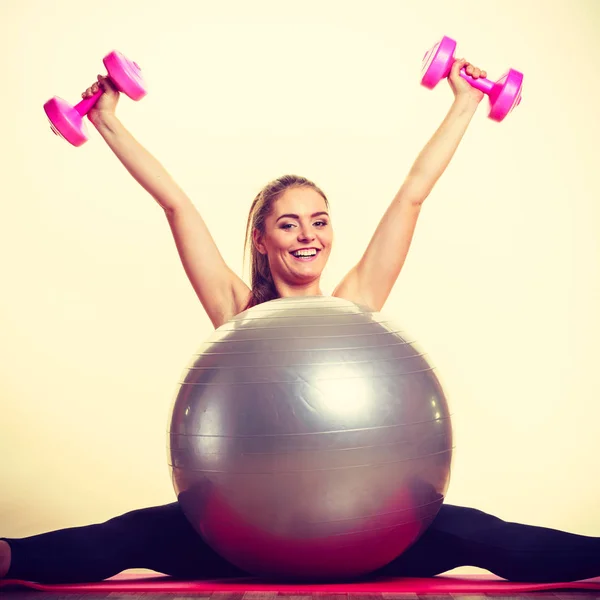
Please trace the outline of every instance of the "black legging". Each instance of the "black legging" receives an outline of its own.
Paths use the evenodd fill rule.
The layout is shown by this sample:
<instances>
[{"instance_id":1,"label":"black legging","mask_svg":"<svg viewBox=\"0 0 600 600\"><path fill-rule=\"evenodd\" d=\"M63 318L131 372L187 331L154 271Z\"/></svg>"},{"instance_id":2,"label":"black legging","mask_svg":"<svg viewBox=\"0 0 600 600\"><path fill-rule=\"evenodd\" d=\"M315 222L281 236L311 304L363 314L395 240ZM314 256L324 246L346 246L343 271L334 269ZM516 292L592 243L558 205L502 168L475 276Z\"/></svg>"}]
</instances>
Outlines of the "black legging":
<instances>
[{"instance_id":1,"label":"black legging","mask_svg":"<svg viewBox=\"0 0 600 600\"><path fill-rule=\"evenodd\" d=\"M100 524L65 529L21 539L2 538L12 547L12 561L7 577L46 583L98 582L129 568L147 568L181 579L208 579L248 575L224 560L207 546L188 523L177 502L167 505L133 511ZM508 580L534 582L574 581L600 575L600 538L582 536L550 529L507 522L474 509L443 505L435 521L415 545L374 575L430 577L460 566L478 566Z\"/></svg>"}]
</instances>

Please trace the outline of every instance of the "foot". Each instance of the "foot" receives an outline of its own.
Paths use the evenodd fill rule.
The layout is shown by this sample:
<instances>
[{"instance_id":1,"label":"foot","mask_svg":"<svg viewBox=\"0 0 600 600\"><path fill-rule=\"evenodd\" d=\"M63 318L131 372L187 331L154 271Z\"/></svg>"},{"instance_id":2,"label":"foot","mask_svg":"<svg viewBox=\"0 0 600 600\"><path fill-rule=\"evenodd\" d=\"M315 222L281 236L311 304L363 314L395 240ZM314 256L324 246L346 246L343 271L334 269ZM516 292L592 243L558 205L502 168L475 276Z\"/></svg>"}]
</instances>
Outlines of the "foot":
<instances>
[{"instance_id":1,"label":"foot","mask_svg":"<svg viewBox=\"0 0 600 600\"><path fill-rule=\"evenodd\" d=\"M8 572L10 566L11 560L11 549L9 545L6 541L0 540L0 578L5 577Z\"/></svg>"}]
</instances>

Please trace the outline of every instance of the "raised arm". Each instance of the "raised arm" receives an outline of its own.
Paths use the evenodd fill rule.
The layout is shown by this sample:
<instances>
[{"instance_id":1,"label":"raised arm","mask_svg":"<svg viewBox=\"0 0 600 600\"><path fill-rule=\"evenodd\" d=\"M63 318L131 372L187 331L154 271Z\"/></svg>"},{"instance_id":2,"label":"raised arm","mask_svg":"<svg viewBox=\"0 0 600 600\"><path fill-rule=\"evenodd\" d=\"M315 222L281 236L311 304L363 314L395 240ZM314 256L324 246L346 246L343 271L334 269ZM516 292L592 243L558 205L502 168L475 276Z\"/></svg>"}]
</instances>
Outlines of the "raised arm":
<instances>
[{"instance_id":1,"label":"raised arm","mask_svg":"<svg viewBox=\"0 0 600 600\"><path fill-rule=\"evenodd\" d=\"M118 99L118 93L105 78L99 77L99 83L86 90L84 96L95 93L99 84L105 91L94 110L90 112L90 119L113 152L129 172L163 209L174 237L177 249L188 278L214 326L218 327L240 311L247 301L250 291L247 284L227 266L198 210L161 164L138 142L116 117L115 110Z\"/></svg>"},{"instance_id":2,"label":"raised arm","mask_svg":"<svg viewBox=\"0 0 600 600\"><path fill-rule=\"evenodd\" d=\"M471 86L459 76L459 70L467 64L467 72L474 77L485 76L485 72L471 66L463 60L457 60L453 66L449 81L455 95L455 100L442 123L418 156L405 180L381 220L365 252L358 263L350 271L334 291L333 295L346 298L366 305L375 310L381 310L399 275L409 250L422 204L450 162L484 94Z\"/></svg>"}]
</instances>

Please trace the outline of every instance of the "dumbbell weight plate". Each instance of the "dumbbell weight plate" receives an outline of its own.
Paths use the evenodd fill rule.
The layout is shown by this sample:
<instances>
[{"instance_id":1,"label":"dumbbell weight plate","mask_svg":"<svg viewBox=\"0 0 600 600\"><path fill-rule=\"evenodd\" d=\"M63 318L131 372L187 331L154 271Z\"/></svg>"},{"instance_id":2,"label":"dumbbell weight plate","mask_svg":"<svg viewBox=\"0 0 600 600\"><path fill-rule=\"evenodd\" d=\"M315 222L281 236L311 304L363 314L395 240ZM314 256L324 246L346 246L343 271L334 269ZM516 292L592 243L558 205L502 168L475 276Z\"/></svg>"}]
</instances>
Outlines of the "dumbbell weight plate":
<instances>
[{"instance_id":1,"label":"dumbbell weight plate","mask_svg":"<svg viewBox=\"0 0 600 600\"><path fill-rule=\"evenodd\" d=\"M82 116L71 104L59 97L55 97L44 103L44 109L49 120L53 132L67 141L71 144L77 147L82 145L88 139L83 121Z\"/></svg>"},{"instance_id":2,"label":"dumbbell weight plate","mask_svg":"<svg viewBox=\"0 0 600 600\"><path fill-rule=\"evenodd\" d=\"M139 100L145 96L147 92L145 89L140 67L134 62L128 59L121 53L117 51L112 51L104 57L103 62L107 70L111 80L119 90L134 100Z\"/></svg>"},{"instance_id":3,"label":"dumbbell weight plate","mask_svg":"<svg viewBox=\"0 0 600 600\"><path fill-rule=\"evenodd\" d=\"M501 121L521 102L521 93L523 82L523 74L518 71L510 68L500 79L495 82L493 90L489 94L491 109L488 117L496 121Z\"/></svg>"},{"instance_id":4,"label":"dumbbell weight plate","mask_svg":"<svg viewBox=\"0 0 600 600\"><path fill-rule=\"evenodd\" d=\"M427 88L432 89L443 79L449 75L454 58L454 54L456 47L456 42L445 35L441 41L433 46L424 56L422 68L422 77L421 84Z\"/></svg>"}]
</instances>

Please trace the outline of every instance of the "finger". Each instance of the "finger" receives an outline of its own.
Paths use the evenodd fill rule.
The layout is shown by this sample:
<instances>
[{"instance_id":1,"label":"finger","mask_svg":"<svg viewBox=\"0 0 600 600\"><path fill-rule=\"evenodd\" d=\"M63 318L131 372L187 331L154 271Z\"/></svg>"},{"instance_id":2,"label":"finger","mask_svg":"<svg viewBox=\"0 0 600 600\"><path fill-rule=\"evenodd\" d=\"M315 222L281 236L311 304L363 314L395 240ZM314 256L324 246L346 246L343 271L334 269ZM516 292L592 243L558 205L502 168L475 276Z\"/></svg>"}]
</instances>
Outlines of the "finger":
<instances>
[{"instance_id":1,"label":"finger","mask_svg":"<svg viewBox=\"0 0 600 600\"><path fill-rule=\"evenodd\" d=\"M451 72L451 76L452 75L456 76L463 67L468 64L466 60L461 58L460 59L456 59L452 66Z\"/></svg>"},{"instance_id":2,"label":"finger","mask_svg":"<svg viewBox=\"0 0 600 600\"><path fill-rule=\"evenodd\" d=\"M100 87L105 91L117 91L114 85L108 76L99 75L97 76Z\"/></svg>"}]
</instances>

